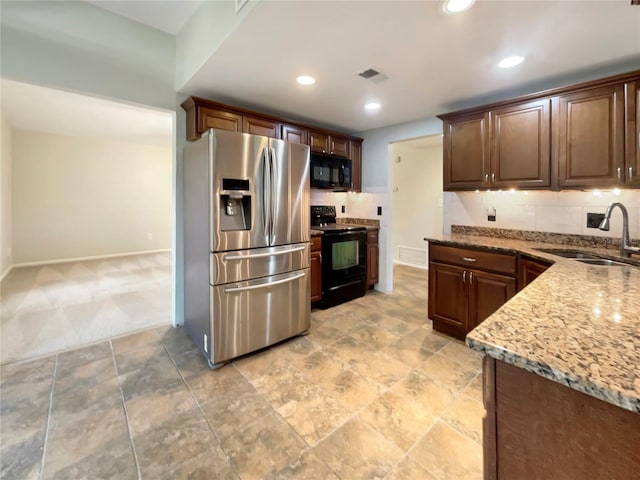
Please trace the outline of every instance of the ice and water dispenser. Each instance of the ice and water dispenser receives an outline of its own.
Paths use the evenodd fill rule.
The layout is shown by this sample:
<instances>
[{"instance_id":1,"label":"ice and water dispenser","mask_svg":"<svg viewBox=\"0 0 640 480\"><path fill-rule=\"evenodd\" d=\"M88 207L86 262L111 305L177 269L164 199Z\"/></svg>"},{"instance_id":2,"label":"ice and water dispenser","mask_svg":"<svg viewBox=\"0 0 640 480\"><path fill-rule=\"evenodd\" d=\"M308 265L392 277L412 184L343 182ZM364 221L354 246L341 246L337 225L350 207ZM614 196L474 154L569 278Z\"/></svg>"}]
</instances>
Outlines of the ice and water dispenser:
<instances>
[{"instance_id":1,"label":"ice and water dispenser","mask_svg":"<svg viewBox=\"0 0 640 480\"><path fill-rule=\"evenodd\" d=\"M250 181L247 179L234 179L222 178L222 189L220 192L219 212L220 226L221 231L247 230L251 230L251 200Z\"/></svg>"}]
</instances>

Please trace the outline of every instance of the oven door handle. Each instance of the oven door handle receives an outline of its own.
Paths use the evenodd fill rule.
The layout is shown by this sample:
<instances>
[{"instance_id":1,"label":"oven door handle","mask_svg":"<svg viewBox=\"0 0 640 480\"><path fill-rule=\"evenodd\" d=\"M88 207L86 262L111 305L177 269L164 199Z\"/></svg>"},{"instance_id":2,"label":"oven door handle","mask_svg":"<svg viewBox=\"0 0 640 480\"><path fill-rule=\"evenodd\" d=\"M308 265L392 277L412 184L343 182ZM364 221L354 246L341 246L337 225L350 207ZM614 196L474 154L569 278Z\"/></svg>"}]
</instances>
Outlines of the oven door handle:
<instances>
[{"instance_id":1,"label":"oven door handle","mask_svg":"<svg viewBox=\"0 0 640 480\"><path fill-rule=\"evenodd\" d=\"M306 246L304 245L297 245L297 246L287 249L277 251L273 252L265 252L249 254L242 255L234 254L228 254L223 257L223 261L235 261L267 257L282 255L304 250L305 250Z\"/></svg>"},{"instance_id":2,"label":"oven door handle","mask_svg":"<svg viewBox=\"0 0 640 480\"><path fill-rule=\"evenodd\" d=\"M224 290L225 293L233 293L265 288L294 281L306 275L306 272L298 272L292 276L279 280L241 287L225 287Z\"/></svg>"},{"instance_id":3,"label":"oven door handle","mask_svg":"<svg viewBox=\"0 0 640 480\"><path fill-rule=\"evenodd\" d=\"M324 232L324 236L327 237L339 236L354 235L365 235L366 237L366 230L361 230L357 231L337 232Z\"/></svg>"}]
</instances>

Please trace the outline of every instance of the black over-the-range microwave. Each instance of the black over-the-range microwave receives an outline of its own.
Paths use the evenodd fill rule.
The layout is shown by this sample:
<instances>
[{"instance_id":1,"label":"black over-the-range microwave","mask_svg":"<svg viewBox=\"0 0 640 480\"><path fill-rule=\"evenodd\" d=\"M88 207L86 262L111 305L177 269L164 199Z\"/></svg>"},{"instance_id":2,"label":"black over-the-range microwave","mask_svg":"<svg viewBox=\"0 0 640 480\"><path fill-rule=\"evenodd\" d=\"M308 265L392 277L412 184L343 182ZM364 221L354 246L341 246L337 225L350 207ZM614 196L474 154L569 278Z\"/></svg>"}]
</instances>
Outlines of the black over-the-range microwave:
<instances>
[{"instance_id":1,"label":"black over-the-range microwave","mask_svg":"<svg viewBox=\"0 0 640 480\"><path fill-rule=\"evenodd\" d=\"M352 167L351 160L347 158L318 154L312 153L310 157L310 165L311 187L329 189L336 191L346 191L351 189L352 185Z\"/></svg>"}]
</instances>

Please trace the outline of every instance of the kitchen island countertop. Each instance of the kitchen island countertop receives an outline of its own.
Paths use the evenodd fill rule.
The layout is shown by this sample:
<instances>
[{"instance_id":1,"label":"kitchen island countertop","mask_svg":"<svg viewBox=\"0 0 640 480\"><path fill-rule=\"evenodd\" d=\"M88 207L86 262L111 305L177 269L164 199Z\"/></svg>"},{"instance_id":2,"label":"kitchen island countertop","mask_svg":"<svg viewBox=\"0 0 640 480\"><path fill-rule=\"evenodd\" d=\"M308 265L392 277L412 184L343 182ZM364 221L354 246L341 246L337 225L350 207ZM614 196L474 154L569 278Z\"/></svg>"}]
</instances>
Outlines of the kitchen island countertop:
<instances>
[{"instance_id":1,"label":"kitchen island countertop","mask_svg":"<svg viewBox=\"0 0 640 480\"><path fill-rule=\"evenodd\" d=\"M581 247L565 247L555 244L462 234L450 234L423 239L438 244L489 249L495 251L517 253L552 262L552 266L466 336L466 342L469 347L490 356L628 410L640 413L640 267L594 266L538 251L537 248L583 251L613 259L620 259L619 251ZM635 257L624 260L640 266L640 259Z\"/></svg>"}]
</instances>

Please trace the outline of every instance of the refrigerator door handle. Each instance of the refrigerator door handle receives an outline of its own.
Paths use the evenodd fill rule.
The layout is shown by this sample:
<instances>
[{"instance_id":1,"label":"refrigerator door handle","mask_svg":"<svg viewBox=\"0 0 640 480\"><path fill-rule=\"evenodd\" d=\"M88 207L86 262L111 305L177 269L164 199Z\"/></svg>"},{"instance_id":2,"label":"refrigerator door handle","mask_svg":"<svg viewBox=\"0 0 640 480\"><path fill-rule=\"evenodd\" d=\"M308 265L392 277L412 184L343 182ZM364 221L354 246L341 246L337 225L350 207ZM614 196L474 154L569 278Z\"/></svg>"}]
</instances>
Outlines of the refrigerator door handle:
<instances>
[{"instance_id":1,"label":"refrigerator door handle","mask_svg":"<svg viewBox=\"0 0 640 480\"><path fill-rule=\"evenodd\" d=\"M304 245L298 245L292 248L285 249L274 252L265 252L250 254L243 255L233 254L228 254L223 257L223 260L227 261L242 260L275 256L288 254L299 251L305 250L306 246Z\"/></svg>"},{"instance_id":2,"label":"refrigerator door handle","mask_svg":"<svg viewBox=\"0 0 640 480\"><path fill-rule=\"evenodd\" d=\"M270 161L267 148L265 147L262 152L263 172L262 178L263 194L262 203L263 225L264 231L267 236L268 242L270 245L271 207L270 201L271 197L271 182Z\"/></svg>"},{"instance_id":3,"label":"refrigerator door handle","mask_svg":"<svg viewBox=\"0 0 640 480\"><path fill-rule=\"evenodd\" d=\"M290 277L285 278L280 280L245 286L243 287L225 287L224 290L225 293L233 293L264 288L266 288L285 283L291 282L300 278L306 275L306 272L302 271L297 273Z\"/></svg>"},{"instance_id":4,"label":"refrigerator door handle","mask_svg":"<svg viewBox=\"0 0 640 480\"><path fill-rule=\"evenodd\" d=\"M276 181L278 173L276 169L277 163L276 153L275 148L271 148L270 151L271 155L270 158L271 162L270 166L271 180L271 227L269 243L271 246L275 241L275 223L276 196L278 193L276 187Z\"/></svg>"}]
</instances>

